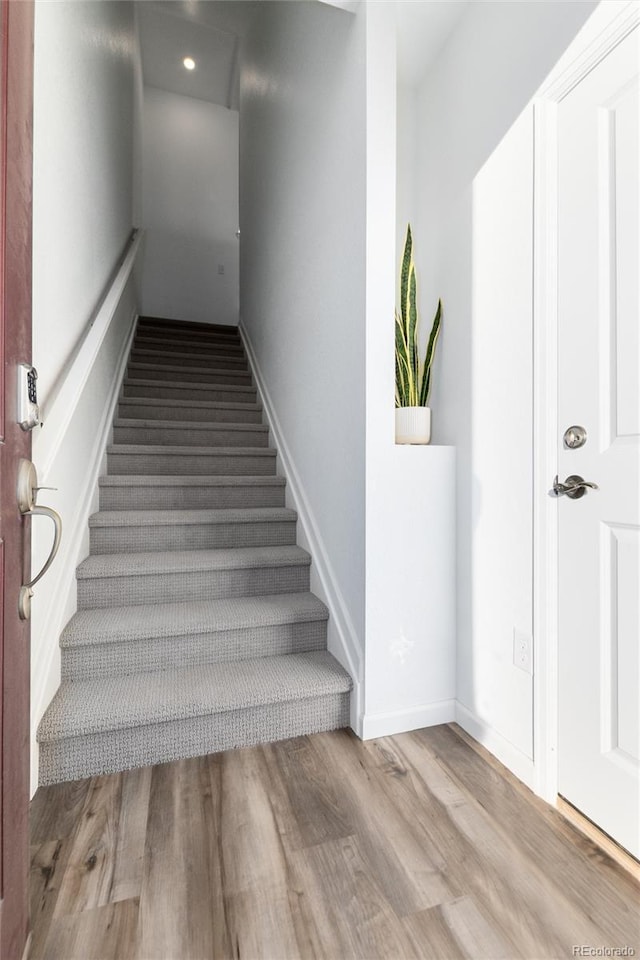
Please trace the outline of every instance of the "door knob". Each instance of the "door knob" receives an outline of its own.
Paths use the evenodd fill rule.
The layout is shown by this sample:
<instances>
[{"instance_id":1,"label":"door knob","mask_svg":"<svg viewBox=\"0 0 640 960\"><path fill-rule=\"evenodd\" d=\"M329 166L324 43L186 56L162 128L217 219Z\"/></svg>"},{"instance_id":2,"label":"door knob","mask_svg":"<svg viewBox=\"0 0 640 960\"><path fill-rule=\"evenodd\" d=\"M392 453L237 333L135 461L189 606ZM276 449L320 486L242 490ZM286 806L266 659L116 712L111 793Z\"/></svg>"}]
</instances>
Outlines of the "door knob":
<instances>
[{"instance_id":1,"label":"door knob","mask_svg":"<svg viewBox=\"0 0 640 960\"><path fill-rule=\"evenodd\" d=\"M597 484L584 480L580 475L571 475L562 483L559 482L558 474L554 479L552 491L550 491L550 495L557 497L565 495L572 499L578 499L582 497L586 494L588 489L599 490Z\"/></svg>"}]
</instances>

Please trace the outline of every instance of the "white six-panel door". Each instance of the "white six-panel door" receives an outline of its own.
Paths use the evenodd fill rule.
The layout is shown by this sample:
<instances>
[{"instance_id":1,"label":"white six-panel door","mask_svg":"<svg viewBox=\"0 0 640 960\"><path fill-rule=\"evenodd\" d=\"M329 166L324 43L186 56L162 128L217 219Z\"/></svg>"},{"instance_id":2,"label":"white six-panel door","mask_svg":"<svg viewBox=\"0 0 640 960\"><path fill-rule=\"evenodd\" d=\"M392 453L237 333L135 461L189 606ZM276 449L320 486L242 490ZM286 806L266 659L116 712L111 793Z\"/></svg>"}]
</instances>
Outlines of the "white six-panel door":
<instances>
[{"instance_id":1,"label":"white six-panel door","mask_svg":"<svg viewBox=\"0 0 640 960\"><path fill-rule=\"evenodd\" d=\"M640 625L640 419L639 206L638 99L639 29L635 29L559 103L558 340L558 463L561 481L575 474L599 486L580 498L559 497L559 793L635 856L640 857L639 708L640 674L639 647ZM563 444L563 432L572 425L585 427L586 443L572 450Z\"/></svg>"}]
</instances>

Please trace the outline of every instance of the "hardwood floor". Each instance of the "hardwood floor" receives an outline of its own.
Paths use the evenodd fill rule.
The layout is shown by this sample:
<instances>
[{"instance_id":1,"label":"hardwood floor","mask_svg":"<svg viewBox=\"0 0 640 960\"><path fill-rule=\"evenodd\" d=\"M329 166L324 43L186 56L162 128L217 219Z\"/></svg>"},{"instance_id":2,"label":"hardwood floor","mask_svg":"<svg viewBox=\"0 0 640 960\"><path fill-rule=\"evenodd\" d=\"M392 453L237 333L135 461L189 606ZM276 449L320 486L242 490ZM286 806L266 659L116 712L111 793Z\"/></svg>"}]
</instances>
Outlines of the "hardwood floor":
<instances>
[{"instance_id":1,"label":"hardwood floor","mask_svg":"<svg viewBox=\"0 0 640 960\"><path fill-rule=\"evenodd\" d=\"M454 724L363 743L345 730L40 789L32 802L32 960L192 960L228 958L279 960L303 958L403 960L407 958L561 958L574 956L573 947L640 949L639 885L555 811L534 796L493 760L490 764Z\"/></svg>"}]
</instances>

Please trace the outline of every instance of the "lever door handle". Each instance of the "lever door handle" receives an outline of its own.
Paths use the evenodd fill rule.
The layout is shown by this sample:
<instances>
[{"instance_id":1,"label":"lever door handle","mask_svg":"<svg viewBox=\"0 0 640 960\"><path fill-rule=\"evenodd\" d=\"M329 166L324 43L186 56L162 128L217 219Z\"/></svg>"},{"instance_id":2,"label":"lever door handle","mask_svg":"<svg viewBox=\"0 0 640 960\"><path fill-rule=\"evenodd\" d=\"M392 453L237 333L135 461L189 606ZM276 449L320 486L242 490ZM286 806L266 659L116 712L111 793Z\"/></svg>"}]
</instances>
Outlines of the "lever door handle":
<instances>
[{"instance_id":1,"label":"lever door handle","mask_svg":"<svg viewBox=\"0 0 640 960\"><path fill-rule=\"evenodd\" d=\"M29 588L33 587L44 575L51 565L59 549L62 533L62 521L60 515L54 510L45 506L40 506L36 505L24 515L29 516L41 515L49 517L52 521L54 525L54 539L51 551L45 563L39 573L28 583L23 586Z\"/></svg>"},{"instance_id":2,"label":"lever door handle","mask_svg":"<svg viewBox=\"0 0 640 960\"><path fill-rule=\"evenodd\" d=\"M571 475L562 483L559 482L558 474L556 475L550 495L557 497L565 495L572 499L578 499L582 497L586 494L588 489L599 490L598 485L589 481L585 481L580 475Z\"/></svg>"},{"instance_id":3,"label":"lever door handle","mask_svg":"<svg viewBox=\"0 0 640 960\"><path fill-rule=\"evenodd\" d=\"M54 540L49 556L39 573L27 583L21 586L19 597L19 615L21 620L29 620L31 611L31 600L33 596L33 587L44 575L50 567L59 549L62 535L62 520L58 513L54 510L45 506L34 505L31 510L23 512L25 516L45 516L52 520L54 527Z\"/></svg>"}]
</instances>

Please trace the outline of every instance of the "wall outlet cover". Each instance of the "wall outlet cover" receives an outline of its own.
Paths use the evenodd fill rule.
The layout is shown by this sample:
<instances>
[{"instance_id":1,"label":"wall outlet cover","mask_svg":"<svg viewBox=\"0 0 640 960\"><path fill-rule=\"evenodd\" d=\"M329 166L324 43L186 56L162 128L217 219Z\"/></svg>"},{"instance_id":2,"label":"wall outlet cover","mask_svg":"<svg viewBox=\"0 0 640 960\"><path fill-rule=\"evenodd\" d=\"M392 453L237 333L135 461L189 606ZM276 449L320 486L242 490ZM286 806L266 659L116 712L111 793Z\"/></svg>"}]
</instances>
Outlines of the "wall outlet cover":
<instances>
[{"instance_id":1,"label":"wall outlet cover","mask_svg":"<svg viewBox=\"0 0 640 960\"><path fill-rule=\"evenodd\" d=\"M514 665L530 675L532 674L532 637L528 634L514 627L513 636L513 661Z\"/></svg>"}]
</instances>

